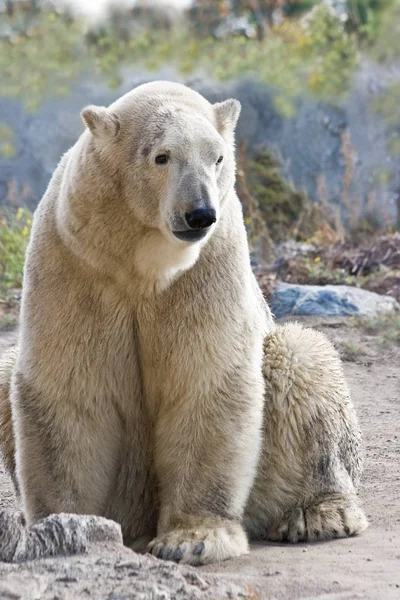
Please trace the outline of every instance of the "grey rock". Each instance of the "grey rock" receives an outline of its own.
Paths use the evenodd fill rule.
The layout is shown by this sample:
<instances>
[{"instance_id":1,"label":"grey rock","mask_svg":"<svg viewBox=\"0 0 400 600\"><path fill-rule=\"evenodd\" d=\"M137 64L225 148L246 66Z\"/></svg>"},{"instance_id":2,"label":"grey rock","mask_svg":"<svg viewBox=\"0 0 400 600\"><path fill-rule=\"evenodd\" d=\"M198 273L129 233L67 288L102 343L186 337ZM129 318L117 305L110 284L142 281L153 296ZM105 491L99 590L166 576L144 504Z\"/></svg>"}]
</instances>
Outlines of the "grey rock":
<instances>
[{"instance_id":1,"label":"grey rock","mask_svg":"<svg viewBox=\"0 0 400 600\"><path fill-rule=\"evenodd\" d=\"M0 584L0 598L3 600L40 600L40 599L47 586L48 578L44 576L40 576L29 574L10 573L1 579Z\"/></svg>"},{"instance_id":2,"label":"grey rock","mask_svg":"<svg viewBox=\"0 0 400 600\"><path fill-rule=\"evenodd\" d=\"M91 544L85 553L77 556L62 556L19 563L0 563L0 598L7 600L64 600L92 599L99 600L217 600L247 598L250 582L242 581L232 582L226 577L205 573L199 576L193 568L162 561L148 555L139 555L119 544L107 542ZM126 565L130 562L138 567L134 569L121 568L121 563Z\"/></svg>"},{"instance_id":3,"label":"grey rock","mask_svg":"<svg viewBox=\"0 0 400 600\"><path fill-rule=\"evenodd\" d=\"M50 557L60 555L65 555L85 552L91 543L106 542L111 542L122 545L122 535L120 525L108 519L94 515L54 514L35 523L27 528L22 511L0 510L0 560L11 563Z\"/></svg>"},{"instance_id":4,"label":"grey rock","mask_svg":"<svg viewBox=\"0 0 400 600\"><path fill-rule=\"evenodd\" d=\"M380 295L369 291L346 285L328 285L324 286L300 285L280 283L270 298L270 306L273 313L278 319L287 316L321 316L325 317L338 316L372 316L393 311L400 310L400 305L393 297Z\"/></svg>"}]
</instances>

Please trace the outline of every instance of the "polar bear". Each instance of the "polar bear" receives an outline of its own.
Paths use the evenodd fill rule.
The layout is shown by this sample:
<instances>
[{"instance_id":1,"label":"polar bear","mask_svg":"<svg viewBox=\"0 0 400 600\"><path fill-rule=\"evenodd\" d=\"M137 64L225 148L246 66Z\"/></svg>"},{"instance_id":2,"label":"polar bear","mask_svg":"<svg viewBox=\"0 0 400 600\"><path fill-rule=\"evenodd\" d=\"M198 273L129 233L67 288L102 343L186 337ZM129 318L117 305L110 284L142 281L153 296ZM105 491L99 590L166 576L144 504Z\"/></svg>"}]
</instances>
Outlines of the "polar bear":
<instances>
[{"instance_id":1,"label":"polar bear","mask_svg":"<svg viewBox=\"0 0 400 600\"><path fill-rule=\"evenodd\" d=\"M25 521L1 514L0 558L12 561L82 549L90 539L119 539L119 523L126 544L159 557L196 565L241 555L249 550L246 530L255 537L292 540L336 537L359 532L367 523L354 493L359 471L359 436L348 395L334 351L325 340L311 337L310 354L298 355L304 330L294 328L278 331L250 268L248 247L240 203L235 193L234 129L241 108L234 99L212 105L184 85L156 81L136 88L107 108L90 106L81 111L86 130L61 161L36 212L25 265L18 350L2 363L0 412L1 445L19 488ZM318 395L321 373L328 375L323 398ZM271 415L264 409L264 448L261 452L263 408L271 402ZM316 515L311 527L307 514ZM319 375L313 388L314 368ZM325 430L334 436L326 441Z\"/></svg>"}]
</instances>

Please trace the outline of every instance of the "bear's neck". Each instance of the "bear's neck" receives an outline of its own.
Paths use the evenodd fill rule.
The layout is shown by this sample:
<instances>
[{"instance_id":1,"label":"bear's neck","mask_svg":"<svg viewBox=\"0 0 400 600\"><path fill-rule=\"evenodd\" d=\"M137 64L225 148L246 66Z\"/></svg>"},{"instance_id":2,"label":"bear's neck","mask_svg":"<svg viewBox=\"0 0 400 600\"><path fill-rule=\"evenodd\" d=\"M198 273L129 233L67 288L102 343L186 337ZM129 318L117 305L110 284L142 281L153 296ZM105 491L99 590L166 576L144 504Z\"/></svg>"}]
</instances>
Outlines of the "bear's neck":
<instances>
[{"instance_id":1,"label":"bear's neck","mask_svg":"<svg viewBox=\"0 0 400 600\"><path fill-rule=\"evenodd\" d=\"M140 281L140 285L144 294L158 293L163 291L169 287L178 277L195 264L199 257L202 247L201 243L186 245L174 245L160 230L151 230L143 234L143 235L137 242L137 246L135 250L135 264Z\"/></svg>"}]
</instances>

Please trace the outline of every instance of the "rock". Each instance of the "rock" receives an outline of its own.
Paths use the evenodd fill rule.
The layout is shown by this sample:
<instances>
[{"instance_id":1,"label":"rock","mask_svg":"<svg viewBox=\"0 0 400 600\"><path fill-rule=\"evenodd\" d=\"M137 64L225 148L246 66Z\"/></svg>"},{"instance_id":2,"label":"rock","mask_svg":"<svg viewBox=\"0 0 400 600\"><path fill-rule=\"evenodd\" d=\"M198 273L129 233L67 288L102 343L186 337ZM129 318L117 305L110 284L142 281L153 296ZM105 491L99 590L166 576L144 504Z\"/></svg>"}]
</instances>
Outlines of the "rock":
<instances>
[{"instance_id":1,"label":"rock","mask_svg":"<svg viewBox=\"0 0 400 600\"><path fill-rule=\"evenodd\" d=\"M31 574L24 574L12 573L6 575L0 582L0 598L3 600L39 600L47 586L47 578L43 576L38 576Z\"/></svg>"},{"instance_id":2,"label":"rock","mask_svg":"<svg viewBox=\"0 0 400 600\"><path fill-rule=\"evenodd\" d=\"M293 315L294 316L372 316L400 309L400 305L393 297L380 295L369 291L346 285L329 285L323 286L299 285L280 283L273 293L270 299L270 306L273 313L277 318Z\"/></svg>"},{"instance_id":3,"label":"rock","mask_svg":"<svg viewBox=\"0 0 400 600\"><path fill-rule=\"evenodd\" d=\"M62 556L19 563L5 563L0 561L0 600L176 600L227 600L261 598L258 587L252 584L251 579L232 581L232 577L207 573L198 573L194 568L163 561L147 555L139 555L121 544L107 543L92 544L86 553L73 556Z\"/></svg>"}]
</instances>

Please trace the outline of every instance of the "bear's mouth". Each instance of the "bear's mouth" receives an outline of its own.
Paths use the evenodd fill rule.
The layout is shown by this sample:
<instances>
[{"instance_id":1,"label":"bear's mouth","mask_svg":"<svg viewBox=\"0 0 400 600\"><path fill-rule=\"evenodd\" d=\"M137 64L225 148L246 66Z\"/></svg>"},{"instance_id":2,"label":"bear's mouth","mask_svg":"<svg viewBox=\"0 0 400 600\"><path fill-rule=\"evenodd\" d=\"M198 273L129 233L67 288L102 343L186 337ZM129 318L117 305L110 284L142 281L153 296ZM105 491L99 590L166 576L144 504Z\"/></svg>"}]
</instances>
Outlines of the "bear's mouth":
<instances>
[{"instance_id":1,"label":"bear's mouth","mask_svg":"<svg viewBox=\"0 0 400 600\"><path fill-rule=\"evenodd\" d=\"M180 240L188 242L195 242L199 241L205 237L207 233L208 229L209 228L205 229L192 230L176 231L171 232Z\"/></svg>"}]
</instances>

